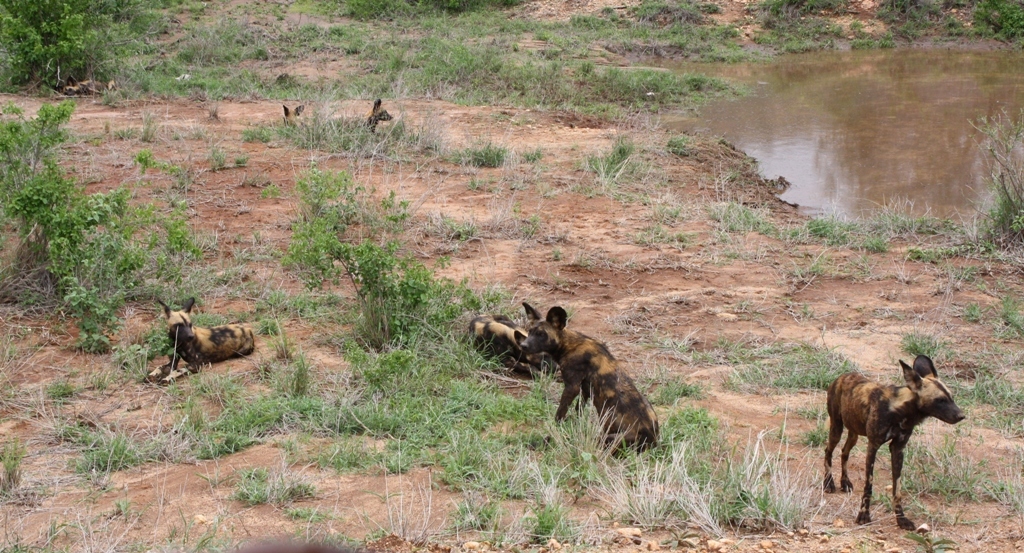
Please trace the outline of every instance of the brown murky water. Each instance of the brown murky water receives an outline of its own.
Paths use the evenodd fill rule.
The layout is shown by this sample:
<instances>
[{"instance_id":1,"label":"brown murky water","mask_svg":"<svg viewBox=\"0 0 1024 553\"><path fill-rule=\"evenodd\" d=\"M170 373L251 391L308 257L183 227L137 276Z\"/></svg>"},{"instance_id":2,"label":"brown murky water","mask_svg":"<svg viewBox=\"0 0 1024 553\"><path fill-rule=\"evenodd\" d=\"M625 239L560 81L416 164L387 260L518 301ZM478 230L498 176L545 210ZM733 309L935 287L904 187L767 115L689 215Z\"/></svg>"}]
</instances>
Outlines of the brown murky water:
<instances>
[{"instance_id":1,"label":"brown murky water","mask_svg":"<svg viewBox=\"0 0 1024 553\"><path fill-rule=\"evenodd\" d=\"M852 217L895 200L910 199L916 212L945 216L974 213L975 206L987 198L984 182L985 160L978 146L979 135L972 125L979 117L996 115L1004 110L1016 117L1024 106L1024 53L929 50L816 53L786 56L767 64L686 67L749 85L752 93L739 99L718 101L704 108L699 117L665 122L681 130L703 130L724 137L758 160L765 177L783 176L793 184L781 198L799 204L810 212L835 211Z\"/></svg>"}]
</instances>

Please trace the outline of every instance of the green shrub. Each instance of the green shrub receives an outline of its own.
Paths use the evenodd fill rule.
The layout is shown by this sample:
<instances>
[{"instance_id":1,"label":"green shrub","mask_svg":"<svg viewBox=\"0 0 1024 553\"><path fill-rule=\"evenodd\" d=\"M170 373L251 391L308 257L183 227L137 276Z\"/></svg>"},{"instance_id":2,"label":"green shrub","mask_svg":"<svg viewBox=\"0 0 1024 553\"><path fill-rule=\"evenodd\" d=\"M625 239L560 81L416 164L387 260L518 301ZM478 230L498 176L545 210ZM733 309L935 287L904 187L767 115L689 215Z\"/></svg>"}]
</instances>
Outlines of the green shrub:
<instances>
[{"instance_id":1,"label":"green shrub","mask_svg":"<svg viewBox=\"0 0 1024 553\"><path fill-rule=\"evenodd\" d=\"M500 167L504 162L509 152L507 148L493 144L489 142L483 146L478 148L469 148L457 154L459 161L468 164L478 167L484 167L493 168Z\"/></svg>"},{"instance_id":2,"label":"green shrub","mask_svg":"<svg viewBox=\"0 0 1024 553\"><path fill-rule=\"evenodd\" d=\"M152 261L158 265L149 272L159 274L170 256L177 258L198 254L183 214L175 212L157 222L151 207L132 207L130 190L119 189L103 194L86 194L75 181L64 176L64 170L57 164L55 150L67 137L63 129L74 109L72 101L54 105L42 105L35 120L25 120L17 109L7 108L0 126L0 203L20 238L9 266L0 266L0 295L20 303L46 302L54 294L65 311L77 319L79 330L78 346L88 352L103 352L110 348L108 334L119 326L118 310L142 282L145 266Z\"/></svg>"},{"instance_id":3,"label":"green shrub","mask_svg":"<svg viewBox=\"0 0 1024 553\"><path fill-rule=\"evenodd\" d=\"M133 45L142 28L151 24L155 16L146 6L146 0L95 1L90 0L0 0L0 48L6 51L8 62L8 77L13 84L41 83L54 88L70 76L82 80L89 78L109 79L111 62L122 49Z\"/></svg>"},{"instance_id":4,"label":"green shrub","mask_svg":"<svg viewBox=\"0 0 1024 553\"><path fill-rule=\"evenodd\" d=\"M981 119L976 126L985 136L984 150L988 155L989 168L988 185L994 192L993 205L989 211L989 233L993 239L1003 243L1012 244L1020 242L1024 237L1024 153L1024 109L1014 121L1005 113L997 117Z\"/></svg>"},{"instance_id":5,"label":"green shrub","mask_svg":"<svg viewBox=\"0 0 1024 553\"><path fill-rule=\"evenodd\" d=\"M690 144L691 140L689 136L681 135L669 139L667 146L667 151L672 154L682 157L687 157L691 156L695 153Z\"/></svg>"},{"instance_id":6,"label":"green shrub","mask_svg":"<svg viewBox=\"0 0 1024 553\"><path fill-rule=\"evenodd\" d=\"M1016 40L1024 38L1024 3L1019 0L981 0L975 9L974 16L975 23L981 27L989 29L998 37L1008 40Z\"/></svg>"}]
</instances>

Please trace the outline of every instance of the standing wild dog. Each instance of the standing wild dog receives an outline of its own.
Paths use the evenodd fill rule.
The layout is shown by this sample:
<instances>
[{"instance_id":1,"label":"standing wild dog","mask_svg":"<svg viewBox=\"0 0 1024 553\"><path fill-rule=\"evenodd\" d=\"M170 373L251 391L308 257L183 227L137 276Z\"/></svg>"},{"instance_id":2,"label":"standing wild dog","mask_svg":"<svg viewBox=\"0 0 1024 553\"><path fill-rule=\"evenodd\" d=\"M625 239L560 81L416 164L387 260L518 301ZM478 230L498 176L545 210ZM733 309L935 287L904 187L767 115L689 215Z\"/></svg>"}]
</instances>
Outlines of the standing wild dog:
<instances>
[{"instance_id":1,"label":"standing wild dog","mask_svg":"<svg viewBox=\"0 0 1024 553\"><path fill-rule=\"evenodd\" d=\"M298 117L303 113L304 109L304 105L300 105L293 109L292 111L287 105L283 105L284 115L284 120L285 124L290 125L295 125Z\"/></svg>"},{"instance_id":2,"label":"standing wild dog","mask_svg":"<svg viewBox=\"0 0 1024 553\"><path fill-rule=\"evenodd\" d=\"M391 121L393 118L387 111L382 108L382 100L378 98L374 103L372 108L367 117L366 122L367 127L374 133L379 122Z\"/></svg>"},{"instance_id":3,"label":"standing wild dog","mask_svg":"<svg viewBox=\"0 0 1024 553\"><path fill-rule=\"evenodd\" d=\"M564 419L571 404L579 396L579 410L592 398L596 410L604 422L605 439L608 444L635 446L640 450L655 446L658 438L659 427L656 413L650 403L637 389L632 380L619 365L604 344L575 331L565 329L568 315L562 307L552 307L547 314L546 319L530 327L528 336L517 331L517 342L526 353L549 353L561 368L564 388L556 415L556 422Z\"/></svg>"},{"instance_id":4,"label":"standing wild dog","mask_svg":"<svg viewBox=\"0 0 1024 553\"><path fill-rule=\"evenodd\" d=\"M150 373L148 380L152 382L160 381L169 382L184 374L197 372L202 365L221 361L237 356L250 355L254 349L254 334L250 328L237 324L224 325L210 328L194 327L190 319L190 312L195 302L195 298L189 298L179 311L173 311L161 301L164 316L168 325L168 334L174 344L174 352L170 357L170 362ZM177 368L180 360L184 360L188 365L188 370L179 372Z\"/></svg>"},{"instance_id":5,"label":"standing wild dog","mask_svg":"<svg viewBox=\"0 0 1024 553\"><path fill-rule=\"evenodd\" d=\"M915 427L930 415L949 424L956 424L966 417L954 401L950 392L940 380L930 358L919 354L911 367L901 361L906 386L882 385L869 381L859 373L847 373L840 376L830 386L827 393L827 407L830 419L830 434L825 450L825 465L826 475L823 485L825 492L834 493L835 485L831 471L833 451L840 440L844 427L849 431L842 450L841 461L842 468L841 485L842 492L852 492L853 486L848 476L847 465L850 452L860 436L867 436L866 473L864 489L860 510L856 520L859 525L871 522L869 509L872 493L873 470L877 451L882 444L889 443L892 465L893 508L899 527L906 530L915 530L915 525L905 515L902 508L900 481L903 462L903 451Z\"/></svg>"},{"instance_id":6,"label":"standing wild dog","mask_svg":"<svg viewBox=\"0 0 1024 553\"><path fill-rule=\"evenodd\" d=\"M491 356L498 358L507 367L518 373L535 376L540 372L555 372L557 365L548 353L530 354L523 351L516 340L516 331L524 334L534 325L541 321L540 314L525 301L523 305L528 317L528 325L525 329L506 316L500 315L481 315L472 320L469 327L469 335L478 349Z\"/></svg>"}]
</instances>

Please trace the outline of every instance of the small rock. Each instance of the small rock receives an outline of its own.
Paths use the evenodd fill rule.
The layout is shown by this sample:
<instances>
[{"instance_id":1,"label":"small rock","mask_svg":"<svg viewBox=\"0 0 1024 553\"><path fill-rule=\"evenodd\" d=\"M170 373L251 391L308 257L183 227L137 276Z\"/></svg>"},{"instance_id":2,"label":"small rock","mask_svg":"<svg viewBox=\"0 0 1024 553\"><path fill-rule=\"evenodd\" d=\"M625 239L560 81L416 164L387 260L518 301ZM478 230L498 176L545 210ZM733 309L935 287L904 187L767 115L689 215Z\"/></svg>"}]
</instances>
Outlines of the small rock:
<instances>
[{"instance_id":1,"label":"small rock","mask_svg":"<svg viewBox=\"0 0 1024 553\"><path fill-rule=\"evenodd\" d=\"M463 548L467 550L481 550L481 543L474 541L468 541L463 544Z\"/></svg>"},{"instance_id":2,"label":"small rock","mask_svg":"<svg viewBox=\"0 0 1024 553\"><path fill-rule=\"evenodd\" d=\"M724 545L729 545L733 543L735 541L729 538L724 538L719 541Z\"/></svg>"},{"instance_id":3,"label":"small rock","mask_svg":"<svg viewBox=\"0 0 1024 553\"><path fill-rule=\"evenodd\" d=\"M787 537L793 538L795 534L793 533L795 532L789 531L786 533Z\"/></svg>"},{"instance_id":4,"label":"small rock","mask_svg":"<svg viewBox=\"0 0 1024 553\"><path fill-rule=\"evenodd\" d=\"M208 523L208 519L202 515L198 514L194 516L194 522L198 524L206 524Z\"/></svg>"},{"instance_id":5,"label":"small rock","mask_svg":"<svg viewBox=\"0 0 1024 553\"><path fill-rule=\"evenodd\" d=\"M619 535L631 538L638 538L642 536L642 531L638 528L617 528L616 531Z\"/></svg>"},{"instance_id":6,"label":"small rock","mask_svg":"<svg viewBox=\"0 0 1024 553\"><path fill-rule=\"evenodd\" d=\"M898 547L894 547L887 550L886 549L887 553L902 553L902 549Z\"/></svg>"},{"instance_id":7,"label":"small rock","mask_svg":"<svg viewBox=\"0 0 1024 553\"><path fill-rule=\"evenodd\" d=\"M656 541L650 540L646 542L646 549L649 551L660 551L661 549L660 544Z\"/></svg>"},{"instance_id":8,"label":"small rock","mask_svg":"<svg viewBox=\"0 0 1024 553\"><path fill-rule=\"evenodd\" d=\"M547 542L547 548L554 551L562 549L562 546L556 539L552 538Z\"/></svg>"},{"instance_id":9,"label":"small rock","mask_svg":"<svg viewBox=\"0 0 1024 553\"><path fill-rule=\"evenodd\" d=\"M846 526L845 522L841 519L835 519L832 525L836 528L843 528Z\"/></svg>"},{"instance_id":10,"label":"small rock","mask_svg":"<svg viewBox=\"0 0 1024 553\"><path fill-rule=\"evenodd\" d=\"M769 550L773 548L774 546L773 542L770 540L765 539L767 540L762 540L760 543L760 547L765 550Z\"/></svg>"},{"instance_id":11,"label":"small rock","mask_svg":"<svg viewBox=\"0 0 1024 553\"><path fill-rule=\"evenodd\" d=\"M807 536L809 533L810 532L806 529L801 529L797 532L802 536Z\"/></svg>"},{"instance_id":12,"label":"small rock","mask_svg":"<svg viewBox=\"0 0 1024 553\"><path fill-rule=\"evenodd\" d=\"M918 528L914 531L919 534L925 534L929 532L930 532L930 527L927 523L923 523L916 527Z\"/></svg>"},{"instance_id":13,"label":"small rock","mask_svg":"<svg viewBox=\"0 0 1024 553\"><path fill-rule=\"evenodd\" d=\"M721 313L716 313L716 317L724 321L728 321L729 322L738 320L738 316L734 314L725 312L719 312Z\"/></svg>"},{"instance_id":14,"label":"small rock","mask_svg":"<svg viewBox=\"0 0 1024 553\"><path fill-rule=\"evenodd\" d=\"M824 534L820 536L819 541L821 543L825 543L829 541L830 541L830 536L826 534Z\"/></svg>"},{"instance_id":15,"label":"small rock","mask_svg":"<svg viewBox=\"0 0 1024 553\"><path fill-rule=\"evenodd\" d=\"M841 550L840 553L852 553L852 550L848 548L845 548Z\"/></svg>"},{"instance_id":16,"label":"small rock","mask_svg":"<svg viewBox=\"0 0 1024 553\"><path fill-rule=\"evenodd\" d=\"M714 552L719 551L723 548L723 544L721 542L714 540L708 540L707 545L708 550Z\"/></svg>"}]
</instances>

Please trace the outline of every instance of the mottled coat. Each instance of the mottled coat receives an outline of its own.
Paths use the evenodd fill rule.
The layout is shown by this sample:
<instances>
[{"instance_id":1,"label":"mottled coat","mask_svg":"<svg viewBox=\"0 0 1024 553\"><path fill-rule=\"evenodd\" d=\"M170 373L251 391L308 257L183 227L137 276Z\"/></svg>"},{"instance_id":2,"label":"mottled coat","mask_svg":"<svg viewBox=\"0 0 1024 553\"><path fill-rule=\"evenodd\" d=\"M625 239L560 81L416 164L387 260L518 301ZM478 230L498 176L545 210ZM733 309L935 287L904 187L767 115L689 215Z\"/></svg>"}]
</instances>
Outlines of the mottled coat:
<instances>
[{"instance_id":1,"label":"mottled coat","mask_svg":"<svg viewBox=\"0 0 1024 553\"><path fill-rule=\"evenodd\" d=\"M393 118L387 111L382 108L382 100L377 98L366 118L366 124L371 132L375 132L378 123L382 122L391 121Z\"/></svg>"},{"instance_id":2,"label":"mottled coat","mask_svg":"<svg viewBox=\"0 0 1024 553\"><path fill-rule=\"evenodd\" d=\"M522 349L529 353L549 353L560 366L564 387L556 414L556 422L564 419L572 402L579 398L579 410L591 399L603 422L606 439L609 444L632 446L641 450L657 445L659 429L657 415L648 400L639 392L631 378L621 367L603 343L577 332L566 329L567 313L560 307L552 307L544 320L532 327L528 335L518 334L518 341Z\"/></svg>"},{"instance_id":3,"label":"mottled coat","mask_svg":"<svg viewBox=\"0 0 1024 553\"><path fill-rule=\"evenodd\" d=\"M179 311L173 311L164 303L160 302L168 327L168 334L174 345L174 351L168 364L153 371L149 376L150 381L171 381L187 371L178 371L178 363L183 359L188 365L188 372L195 373L204 365L221 361L237 356L249 355L253 352L255 340L253 331L246 326L236 324L224 325L210 328L194 327L189 316L195 302L195 298L189 298Z\"/></svg>"},{"instance_id":4,"label":"mottled coat","mask_svg":"<svg viewBox=\"0 0 1024 553\"><path fill-rule=\"evenodd\" d=\"M841 453L841 490L849 493L854 489L848 475L847 466L850 453L861 435L868 438L864 492L857 520L857 524L865 524L871 521L869 509L873 488L873 470L877 451L882 444L889 443L892 465L893 508L899 527L908 530L914 530L916 525L904 515L900 483L905 447L916 425L931 416L950 424L956 424L966 417L955 403L949 390L939 379L931 359L923 355L918 355L912 368L900 360L906 386L883 385L870 381L859 373L845 373L830 385L827 395L827 404L830 420L830 432L825 451L825 465L826 475L823 485L826 492L832 493L836 490L831 470L833 451L839 442L845 427L849 432Z\"/></svg>"},{"instance_id":5,"label":"mottled coat","mask_svg":"<svg viewBox=\"0 0 1024 553\"><path fill-rule=\"evenodd\" d=\"M524 302L523 306L526 311L528 320L527 328L522 327L508 317L501 315L481 315L473 319L469 326L469 335L478 349L486 354L498 359L507 367L516 372L535 376L540 372L552 373L558 368L551 356L545 353L530 354L523 351L516 340L516 330L525 335L530 328L542 320L534 308Z\"/></svg>"}]
</instances>

